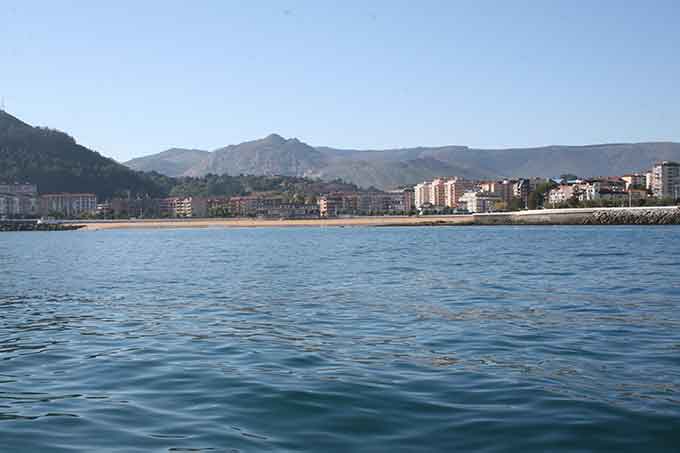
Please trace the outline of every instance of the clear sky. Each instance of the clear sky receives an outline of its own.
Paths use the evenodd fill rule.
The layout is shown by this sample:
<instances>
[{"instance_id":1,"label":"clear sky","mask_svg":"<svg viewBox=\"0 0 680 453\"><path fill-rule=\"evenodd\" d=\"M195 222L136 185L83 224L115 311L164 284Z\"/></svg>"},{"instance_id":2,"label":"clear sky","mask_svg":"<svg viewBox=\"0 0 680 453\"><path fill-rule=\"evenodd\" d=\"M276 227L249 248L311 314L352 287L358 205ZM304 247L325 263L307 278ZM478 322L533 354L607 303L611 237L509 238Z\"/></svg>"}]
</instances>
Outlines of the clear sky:
<instances>
[{"instance_id":1,"label":"clear sky","mask_svg":"<svg viewBox=\"0 0 680 453\"><path fill-rule=\"evenodd\" d=\"M492 147L663 140L680 141L680 1L531 0L523 1L267 1L60 1L0 0L0 91L9 112L34 125L55 127L71 134L82 144L121 161L173 147L215 148L276 133L315 145L360 148L377 148L451 144Z\"/></svg>"}]
</instances>

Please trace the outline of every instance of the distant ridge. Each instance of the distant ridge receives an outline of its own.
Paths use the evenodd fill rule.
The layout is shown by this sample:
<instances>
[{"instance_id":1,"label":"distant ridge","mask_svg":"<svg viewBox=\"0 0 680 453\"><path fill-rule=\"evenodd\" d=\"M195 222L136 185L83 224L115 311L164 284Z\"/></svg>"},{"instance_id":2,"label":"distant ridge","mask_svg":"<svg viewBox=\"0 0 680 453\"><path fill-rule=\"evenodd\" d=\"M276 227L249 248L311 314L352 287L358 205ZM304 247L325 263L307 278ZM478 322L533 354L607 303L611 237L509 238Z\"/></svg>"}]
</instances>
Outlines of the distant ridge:
<instances>
[{"instance_id":1,"label":"distant ridge","mask_svg":"<svg viewBox=\"0 0 680 453\"><path fill-rule=\"evenodd\" d=\"M422 147L381 150L364 150L340 149L321 146L313 147L297 139L286 139L276 133L264 138L225 147L212 151L174 149L129 161L124 164L136 170L155 171L171 176L201 176L209 173L235 175L242 174L320 177L328 180L340 178L363 187L392 188L443 175L456 175L472 178L492 178L537 176L550 177L570 172L583 177L606 175L618 175L648 169L655 160L680 160L680 143L669 142L619 143L580 145L576 146L556 145L528 148L478 149L455 145L436 147Z\"/></svg>"}]
</instances>

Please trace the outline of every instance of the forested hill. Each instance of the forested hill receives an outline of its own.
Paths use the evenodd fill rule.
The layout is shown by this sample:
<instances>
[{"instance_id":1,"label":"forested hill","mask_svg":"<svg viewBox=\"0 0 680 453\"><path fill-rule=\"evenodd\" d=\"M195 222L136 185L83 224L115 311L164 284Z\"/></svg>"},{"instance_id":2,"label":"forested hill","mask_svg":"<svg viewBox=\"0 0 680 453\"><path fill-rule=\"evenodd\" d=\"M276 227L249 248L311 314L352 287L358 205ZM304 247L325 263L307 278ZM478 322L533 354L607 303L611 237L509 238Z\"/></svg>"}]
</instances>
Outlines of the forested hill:
<instances>
[{"instance_id":1,"label":"forested hill","mask_svg":"<svg viewBox=\"0 0 680 453\"><path fill-rule=\"evenodd\" d=\"M165 189L156 181L143 173L137 172L80 145L69 135L56 130L30 126L0 109L0 182L31 182L37 184L41 193L54 192L95 192L99 198L108 198L118 193L129 191L135 194L161 195Z\"/></svg>"},{"instance_id":2,"label":"forested hill","mask_svg":"<svg viewBox=\"0 0 680 453\"><path fill-rule=\"evenodd\" d=\"M96 193L99 199L104 200L116 196L149 196L153 197L172 196L226 196L243 195L259 192L274 192L287 194L291 196L310 196L333 191L352 191L359 190L358 186L338 180L329 181L291 176L208 175L200 177L185 177L173 178L153 172L134 171L78 144L73 138L62 132L52 129L32 127L0 109L0 183L28 182L37 184L40 193L59 192L81 192Z\"/></svg>"}]
</instances>

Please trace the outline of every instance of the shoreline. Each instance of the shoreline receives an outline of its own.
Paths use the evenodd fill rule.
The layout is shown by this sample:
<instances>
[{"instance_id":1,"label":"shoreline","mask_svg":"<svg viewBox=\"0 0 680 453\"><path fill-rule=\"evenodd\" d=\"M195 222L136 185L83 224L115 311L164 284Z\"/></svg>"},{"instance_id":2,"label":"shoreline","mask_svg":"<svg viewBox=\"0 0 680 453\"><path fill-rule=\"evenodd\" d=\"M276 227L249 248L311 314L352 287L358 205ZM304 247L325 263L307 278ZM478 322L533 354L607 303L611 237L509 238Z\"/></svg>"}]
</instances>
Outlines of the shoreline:
<instances>
[{"instance_id":1,"label":"shoreline","mask_svg":"<svg viewBox=\"0 0 680 453\"><path fill-rule=\"evenodd\" d=\"M64 225L79 226L82 231L91 231L121 229L161 229L206 228L299 227L385 227L454 226L517 225L680 225L680 206L666 206L664 207L632 208L599 208L555 209L494 213L456 215L410 216L376 216L311 219L268 219L246 218L210 218L164 219L98 220L72 220L59 222Z\"/></svg>"},{"instance_id":2,"label":"shoreline","mask_svg":"<svg viewBox=\"0 0 680 453\"><path fill-rule=\"evenodd\" d=\"M446 225L473 225L473 215L457 215L457 216L407 217L363 217L320 219L257 219L237 218L227 219L223 218L177 219L168 219L93 221L66 221L74 224L83 225L80 231L90 231L124 229L170 229L193 228L240 228L283 227L361 227L390 226L423 226Z\"/></svg>"}]
</instances>

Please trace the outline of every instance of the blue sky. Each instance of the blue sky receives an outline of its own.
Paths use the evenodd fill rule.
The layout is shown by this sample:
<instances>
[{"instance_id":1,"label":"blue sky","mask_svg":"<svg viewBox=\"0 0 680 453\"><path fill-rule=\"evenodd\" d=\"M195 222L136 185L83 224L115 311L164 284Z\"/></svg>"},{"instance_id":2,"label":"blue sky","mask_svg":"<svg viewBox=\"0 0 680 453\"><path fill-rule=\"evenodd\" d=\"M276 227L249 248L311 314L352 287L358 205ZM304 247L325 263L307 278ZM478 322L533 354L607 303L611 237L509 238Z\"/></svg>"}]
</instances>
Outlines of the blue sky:
<instances>
[{"instance_id":1,"label":"blue sky","mask_svg":"<svg viewBox=\"0 0 680 453\"><path fill-rule=\"evenodd\" d=\"M317 145L358 148L376 148L455 144L479 147L500 147L680 139L680 3L676 1L373 1L119 1L115 2L0 0L0 91L8 111L33 124L66 130L83 144L120 161L174 147L215 148L276 133Z\"/></svg>"}]
</instances>

